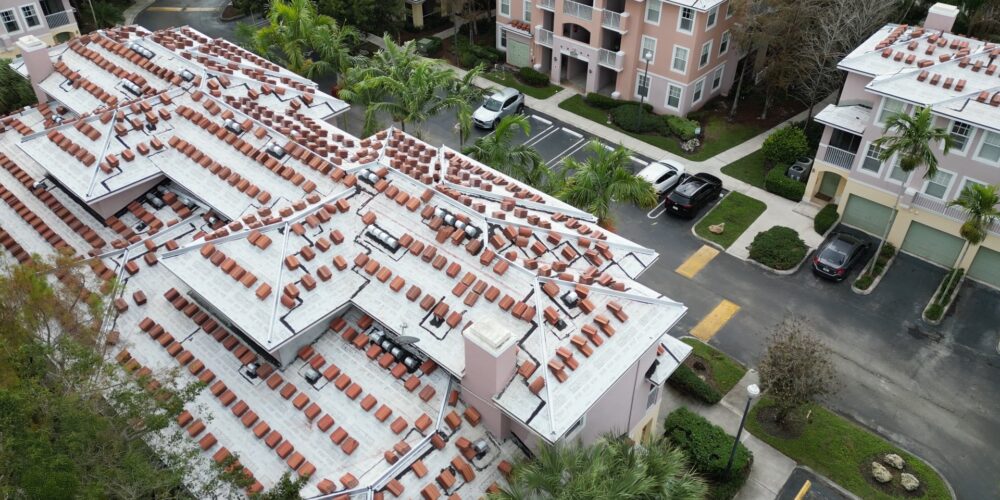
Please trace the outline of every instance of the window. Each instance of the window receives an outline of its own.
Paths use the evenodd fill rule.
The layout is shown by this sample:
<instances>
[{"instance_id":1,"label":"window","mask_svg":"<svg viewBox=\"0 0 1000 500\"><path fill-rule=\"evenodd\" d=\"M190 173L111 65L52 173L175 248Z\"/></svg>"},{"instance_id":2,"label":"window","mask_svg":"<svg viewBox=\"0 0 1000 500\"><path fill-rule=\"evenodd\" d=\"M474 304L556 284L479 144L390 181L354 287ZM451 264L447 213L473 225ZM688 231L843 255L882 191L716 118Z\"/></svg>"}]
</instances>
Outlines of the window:
<instances>
[{"instance_id":1,"label":"window","mask_svg":"<svg viewBox=\"0 0 1000 500\"><path fill-rule=\"evenodd\" d=\"M507 45L507 31L503 29L500 29L499 37L499 46L502 48L506 49Z\"/></svg>"},{"instance_id":2,"label":"window","mask_svg":"<svg viewBox=\"0 0 1000 500\"><path fill-rule=\"evenodd\" d=\"M35 7L32 3L31 5L26 5L21 7L21 12L26 24L29 28L38 26L40 25L40 21L36 11Z\"/></svg>"},{"instance_id":3,"label":"window","mask_svg":"<svg viewBox=\"0 0 1000 500\"><path fill-rule=\"evenodd\" d=\"M523 20L528 23L532 22L531 21L531 17L532 11L533 6L531 1L525 0L524 3L524 7Z\"/></svg>"},{"instance_id":4,"label":"window","mask_svg":"<svg viewBox=\"0 0 1000 500\"><path fill-rule=\"evenodd\" d=\"M647 3L645 13L645 22L657 25L659 24L660 20L662 6L661 4L661 0L649 0Z\"/></svg>"},{"instance_id":5,"label":"window","mask_svg":"<svg viewBox=\"0 0 1000 500\"><path fill-rule=\"evenodd\" d=\"M889 179L890 179L899 183L905 183L909 177L909 173L903 171L900 167L898 158L889 174Z\"/></svg>"},{"instance_id":6,"label":"window","mask_svg":"<svg viewBox=\"0 0 1000 500\"><path fill-rule=\"evenodd\" d=\"M720 41L719 54L720 56L727 53L729 46L731 37L731 33L727 29L722 35Z\"/></svg>"},{"instance_id":7,"label":"window","mask_svg":"<svg viewBox=\"0 0 1000 500\"><path fill-rule=\"evenodd\" d=\"M682 73L686 73L686 70L689 52L687 48L675 46L673 56L672 70Z\"/></svg>"},{"instance_id":8,"label":"window","mask_svg":"<svg viewBox=\"0 0 1000 500\"><path fill-rule=\"evenodd\" d=\"M649 90L651 81L648 75L644 74L640 74L637 79L637 83L636 94L637 97L648 97Z\"/></svg>"},{"instance_id":9,"label":"window","mask_svg":"<svg viewBox=\"0 0 1000 500\"><path fill-rule=\"evenodd\" d=\"M985 134L977 156L979 158L994 163L1000 163L1000 134L989 131L985 131Z\"/></svg>"},{"instance_id":10,"label":"window","mask_svg":"<svg viewBox=\"0 0 1000 500\"><path fill-rule=\"evenodd\" d=\"M734 10L732 6L732 0L729 1L731 2L727 2L726 7L726 11L725 18L728 19L732 18L734 14Z\"/></svg>"},{"instance_id":11,"label":"window","mask_svg":"<svg viewBox=\"0 0 1000 500\"><path fill-rule=\"evenodd\" d=\"M890 116L901 112L904 110L905 104L901 101L889 98L884 98L883 101L881 110L878 116L878 124L884 124Z\"/></svg>"},{"instance_id":12,"label":"window","mask_svg":"<svg viewBox=\"0 0 1000 500\"><path fill-rule=\"evenodd\" d=\"M678 22L678 31L687 33L691 33L693 30L695 15L695 11L692 9L684 6L681 10Z\"/></svg>"},{"instance_id":13,"label":"window","mask_svg":"<svg viewBox=\"0 0 1000 500\"><path fill-rule=\"evenodd\" d=\"M2 22L7 33L13 33L19 31L19 26L16 19L15 14L13 10L6 10L1 12L0 13L0 20Z\"/></svg>"},{"instance_id":14,"label":"window","mask_svg":"<svg viewBox=\"0 0 1000 500\"><path fill-rule=\"evenodd\" d=\"M712 86L712 91L718 90L721 85L722 80L724 72L724 65L716 69L713 75Z\"/></svg>"},{"instance_id":15,"label":"window","mask_svg":"<svg viewBox=\"0 0 1000 500\"><path fill-rule=\"evenodd\" d=\"M648 50L649 56L649 62L652 63L655 58L657 40L653 38L643 35L641 41L641 47L640 58L644 64L645 62L644 58L645 58Z\"/></svg>"},{"instance_id":16,"label":"window","mask_svg":"<svg viewBox=\"0 0 1000 500\"><path fill-rule=\"evenodd\" d=\"M951 125L950 135L953 141L952 150L961 153L965 152L970 137L972 132L972 127L968 124L963 122L955 121Z\"/></svg>"},{"instance_id":17,"label":"window","mask_svg":"<svg viewBox=\"0 0 1000 500\"><path fill-rule=\"evenodd\" d=\"M705 80L704 79L697 81L694 85L694 91L692 99L692 104L699 102L702 98Z\"/></svg>"},{"instance_id":18,"label":"window","mask_svg":"<svg viewBox=\"0 0 1000 500\"><path fill-rule=\"evenodd\" d=\"M511 9L510 0L500 0L500 15L506 17L510 17Z\"/></svg>"},{"instance_id":19,"label":"window","mask_svg":"<svg viewBox=\"0 0 1000 500\"><path fill-rule=\"evenodd\" d=\"M652 384L647 396L647 404L646 408L648 409L655 405L659 398L659 392L660 386Z\"/></svg>"},{"instance_id":20,"label":"window","mask_svg":"<svg viewBox=\"0 0 1000 500\"><path fill-rule=\"evenodd\" d=\"M667 95L666 106L672 108L679 108L682 93L682 89L678 86L669 83L668 87L668 91Z\"/></svg>"},{"instance_id":21,"label":"window","mask_svg":"<svg viewBox=\"0 0 1000 500\"><path fill-rule=\"evenodd\" d=\"M928 195L941 199L944 199L946 193L954 176L952 173L940 170L938 170L934 176L926 180L923 192Z\"/></svg>"},{"instance_id":22,"label":"window","mask_svg":"<svg viewBox=\"0 0 1000 500\"><path fill-rule=\"evenodd\" d=\"M962 188L963 190L969 187L969 186L974 185L984 186L987 184L968 178L966 178L963 183Z\"/></svg>"},{"instance_id":23,"label":"window","mask_svg":"<svg viewBox=\"0 0 1000 500\"><path fill-rule=\"evenodd\" d=\"M866 152L865 157L861 165L861 169L877 174L880 171L882 164L880 157L883 149L875 144L870 144Z\"/></svg>"},{"instance_id":24,"label":"window","mask_svg":"<svg viewBox=\"0 0 1000 500\"><path fill-rule=\"evenodd\" d=\"M708 12L706 24L706 30L711 29L716 25L718 14L718 5Z\"/></svg>"},{"instance_id":25,"label":"window","mask_svg":"<svg viewBox=\"0 0 1000 500\"><path fill-rule=\"evenodd\" d=\"M699 62L699 70L705 66L709 63L710 59L711 52L712 46L712 41L710 40L703 45L701 51Z\"/></svg>"},{"instance_id":26,"label":"window","mask_svg":"<svg viewBox=\"0 0 1000 500\"><path fill-rule=\"evenodd\" d=\"M574 435L583 428L586 420L586 415L584 415L570 427L567 431L564 436L568 438Z\"/></svg>"}]
</instances>

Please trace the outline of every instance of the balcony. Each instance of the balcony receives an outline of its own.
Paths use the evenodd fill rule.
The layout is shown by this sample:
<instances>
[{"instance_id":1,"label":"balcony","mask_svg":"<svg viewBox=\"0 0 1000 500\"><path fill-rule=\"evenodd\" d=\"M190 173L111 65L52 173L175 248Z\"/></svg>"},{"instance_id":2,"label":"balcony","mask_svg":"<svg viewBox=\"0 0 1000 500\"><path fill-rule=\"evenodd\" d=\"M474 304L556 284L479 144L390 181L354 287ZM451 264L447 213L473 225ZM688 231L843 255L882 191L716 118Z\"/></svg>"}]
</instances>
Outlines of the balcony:
<instances>
[{"instance_id":1,"label":"balcony","mask_svg":"<svg viewBox=\"0 0 1000 500\"><path fill-rule=\"evenodd\" d=\"M620 51L616 52L601 48L598 52L598 63L603 66L607 67L616 71L621 71L623 68L624 52Z\"/></svg>"},{"instance_id":2,"label":"balcony","mask_svg":"<svg viewBox=\"0 0 1000 500\"><path fill-rule=\"evenodd\" d=\"M563 13L576 17L583 20L591 21L593 18L594 7L570 0L563 0Z\"/></svg>"},{"instance_id":3,"label":"balcony","mask_svg":"<svg viewBox=\"0 0 1000 500\"><path fill-rule=\"evenodd\" d=\"M822 145L826 150L823 156L823 160L833 165L849 170L852 168L856 154L830 145Z\"/></svg>"},{"instance_id":4,"label":"balcony","mask_svg":"<svg viewBox=\"0 0 1000 500\"><path fill-rule=\"evenodd\" d=\"M628 32L628 22L630 17L628 13L620 13L608 10L603 10L601 22L602 27L624 34Z\"/></svg>"},{"instance_id":5,"label":"balcony","mask_svg":"<svg viewBox=\"0 0 1000 500\"><path fill-rule=\"evenodd\" d=\"M52 29L70 24L75 23L75 19L70 11L63 11L61 12L56 12L45 16L48 27Z\"/></svg>"},{"instance_id":6,"label":"balcony","mask_svg":"<svg viewBox=\"0 0 1000 500\"><path fill-rule=\"evenodd\" d=\"M538 0L536 5L540 8L551 11L551 12L555 12L555 0Z\"/></svg>"},{"instance_id":7,"label":"balcony","mask_svg":"<svg viewBox=\"0 0 1000 500\"><path fill-rule=\"evenodd\" d=\"M929 211L934 212L959 222L964 223L968 218L961 208L949 206L945 201L917 192L913 197L911 207L918 207ZM1000 221L995 221L988 227L988 231L996 235L1000 235Z\"/></svg>"},{"instance_id":8,"label":"balcony","mask_svg":"<svg viewBox=\"0 0 1000 500\"><path fill-rule=\"evenodd\" d=\"M540 26L536 26L536 37L535 39L537 44L551 48L553 45L553 32L549 30L544 29Z\"/></svg>"}]
</instances>

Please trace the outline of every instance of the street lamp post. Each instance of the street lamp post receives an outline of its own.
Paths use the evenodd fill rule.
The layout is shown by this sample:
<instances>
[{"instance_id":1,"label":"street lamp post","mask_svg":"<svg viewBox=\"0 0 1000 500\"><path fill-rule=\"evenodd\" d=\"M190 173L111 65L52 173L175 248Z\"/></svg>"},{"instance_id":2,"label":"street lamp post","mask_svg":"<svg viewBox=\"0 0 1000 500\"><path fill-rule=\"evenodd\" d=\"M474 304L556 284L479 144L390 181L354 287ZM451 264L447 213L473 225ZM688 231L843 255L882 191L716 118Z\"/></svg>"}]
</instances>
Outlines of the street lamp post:
<instances>
[{"instance_id":1,"label":"street lamp post","mask_svg":"<svg viewBox=\"0 0 1000 500\"><path fill-rule=\"evenodd\" d=\"M642 55L642 59L645 63L645 68L643 78L646 83L645 90L640 96L640 112L644 112L643 104L645 96L649 93L651 85L648 76L648 71L649 65L653 56L652 51L648 50L645 50Z\"/></svg>"},{"instance_id":2,"label":"street lamp post","mask_svg":"<svg viewBox=\"0 0 1000 500\"><path fill-rule=\"evenodd\" d=\"M728 477L732 466L739 443L751 402L760 394L760 389L756 384L752 384L747 387L747 400L744 412L741 419L738 431L736 435L729 459L723 476Z\"/></svg>"}]
</instances>

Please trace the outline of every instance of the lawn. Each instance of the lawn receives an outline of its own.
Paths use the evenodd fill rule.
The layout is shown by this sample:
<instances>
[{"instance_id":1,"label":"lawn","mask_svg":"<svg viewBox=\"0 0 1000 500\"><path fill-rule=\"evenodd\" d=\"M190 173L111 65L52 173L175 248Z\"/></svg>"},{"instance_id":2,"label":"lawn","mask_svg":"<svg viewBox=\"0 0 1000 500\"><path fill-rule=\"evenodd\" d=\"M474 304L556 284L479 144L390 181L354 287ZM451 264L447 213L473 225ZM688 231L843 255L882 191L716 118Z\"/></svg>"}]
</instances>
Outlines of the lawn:
<instances>
[{"instance_id":1,"label":"lawn","mask_svg":"<svg viewBox=\"0 0 1000 500\"><path fill-rule=\"evenodd\" d=\"M675 154L696 161L702 161L737 145L768 130L771 121L728 122L724 113L704 111L700 111L704 137L703 145L696 152L688 153L683 151L677 138L652 133L642 134L628 132L608 122L608 112L589 105L581 95L575 95L559 103L560 108L601 124ZM688 117L693 118L697 115L693 113Z\"/></svg>"},{"instance_id":2,"label":"lawn","mask_svg":"<svg viewBox=\"0 0 1000 500\"><path fill-rule=\"evenodd\" d=\"M718 390L724 395L730 391L746 373L746 369L741 365L727 355L707 344L697 339L691 338L685 338L681 341L689 345L693 348L692 355L696 356L701 359L707 364L716 383Z\"/></svg>"},{"instance_id":3,"label":"lawn","mask_svg":"<svg viewBox=\"0 0 1000 500\"><path fill-rule=\"evenodd\" d=\"M562 90L560 86L551 84L545 87L535 87L524 84L518 80L514 74L509 72L485 72L483 77L501 85L513 88L527 95L537 99L546 99Z\"/></svg>"},{"instance_id":4,"label":"lawn","mask_svg":"<svg viewBox=\"0 0 1000 500\"><path fill-rule=\"evenodd\" d=\"M725 174L759 188L764 189L765 185L766 169L765 171L763 153L760 149L721 168L721 171Z\"/></svg>"},{"instance_id":5,"label":"lawn","mask_svg":"<svg viewBox=\"0 0 1000 500\"><path fill-rule=\"evenodd\" d=\"M804 424L801 435L793 439L779 438L767 433L756 416L772 403L765 396L752 410L747 422L747 428L751 433L800 463L806 465L862 498L869 499L919 498L934 499L951 499L951 493L940 476L926 464L912 455L897 448L873 433L819 405L810 405L802 411L810 411L810 420ZM907 469L919 479L922 495L892 495L870 482L862 474L862 470L867 475L874 457L886 453L896 453L905 459ZM899 471L890 468L896 478L893 482L898 482Z\"/></svg>"},{"instance_id":6,"label":"lawn","mask_svg":"<svg viewBox=\"0 0 1000 500\"><path fill-rule=\"evenodd\" d=\"M766 210L766 204L756 199L737 192L731 192L721 202L699 221L695 228L696 233L701 237L727 248ZM720 234L715 234L709 231L709 226L725 222L724 232Z\"/></svg>"}]
</instances>

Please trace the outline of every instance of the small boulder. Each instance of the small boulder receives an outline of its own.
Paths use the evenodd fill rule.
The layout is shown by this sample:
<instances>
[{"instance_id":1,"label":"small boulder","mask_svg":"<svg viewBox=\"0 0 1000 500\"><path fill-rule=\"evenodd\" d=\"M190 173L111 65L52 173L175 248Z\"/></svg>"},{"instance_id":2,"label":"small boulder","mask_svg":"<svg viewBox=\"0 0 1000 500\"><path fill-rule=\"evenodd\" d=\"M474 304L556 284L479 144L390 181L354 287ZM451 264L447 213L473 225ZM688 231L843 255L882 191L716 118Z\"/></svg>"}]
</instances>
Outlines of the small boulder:
<instances>
[{"instance_id":1,"label":"small boulder","mask_svg":"<svg viewBox=\"0 0 1000 500\"><path fill-rule=\"evenodd\" d=\"M886 454L883 458L884 463L893 467L901 471L904 467L905 463L903 458L897 454Z\"/></svg>"},{"instance_id":2,"label":"small boulder","mask_svg":"<svg viewBox=\"0 0 1000 500\"><path fill-rule=\"evenodd\" d=\"M902 473L900 477L900 483L903 488L908 491L914 491L918 488L920 484L918 479L914 475L907 473Z\"/></svg>"},{"instance_id":3,"label":"small boulder","mask_svg":"<svg viewBox=\"0 0 1000 500\"><path fill-rule=\"evenodd\" d=\"M714 234L721 234L724 232L725 228L725 224L724 222L719 224L711 225L708 228L709 232L710 232Z\"/></svg>"},{"instance_id":4,"label":"small boulder","mask_svg":"<svg viewBox=\"0 0 1000 500\"><path fill-rule=\"evenodd\" d=\"M886 483L892 480L892 473L884 466L878 462L872 462L872 474L876 481L882 483Z\"/></svg>"}]
</instances>

